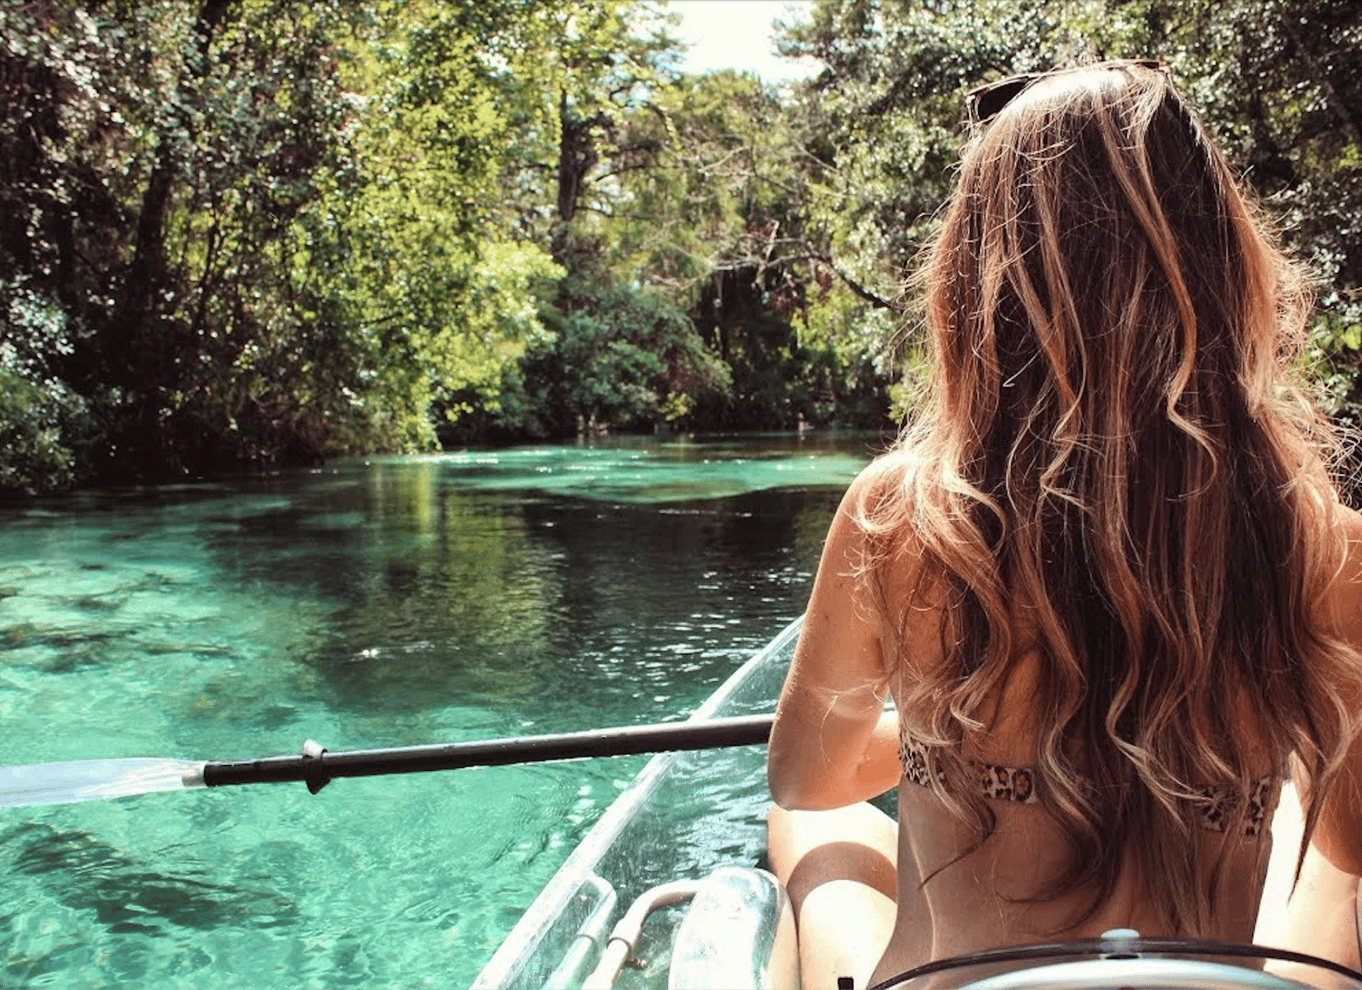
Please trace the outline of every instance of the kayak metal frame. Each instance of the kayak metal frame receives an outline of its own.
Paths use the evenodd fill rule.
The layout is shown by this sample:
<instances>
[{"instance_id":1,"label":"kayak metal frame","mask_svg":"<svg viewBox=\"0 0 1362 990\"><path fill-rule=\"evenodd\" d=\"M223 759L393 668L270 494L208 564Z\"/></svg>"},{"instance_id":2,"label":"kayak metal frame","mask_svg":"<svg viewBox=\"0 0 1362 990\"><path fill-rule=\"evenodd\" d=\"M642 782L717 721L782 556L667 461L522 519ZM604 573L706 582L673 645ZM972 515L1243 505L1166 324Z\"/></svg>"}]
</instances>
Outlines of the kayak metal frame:
<instances>
[{"instance_id":1,"label":"kayak metal frame","mask_svg":"<svg viewBox=\"0 0 1362 990\"><path fill-rule=\"evenodd\" d=\"M612 930L595 969L581 982L580 990L612 990L622 968L629 963L641 939L643 928L650 915L659 909L687 902L691 903L675 936L668 971L667 990L711 990L718 987L747 988L791 988L800 985L794 915L787 893L774 874L754 867L722 866L702 880L681 879L654 886L638 896Z\"/></svg>"},{"instance_id":2,"label":"kayak metal frame","mask_svg":"<svg viewBox=\"0 0 1362 990\"><path fill-rule=\"evenodd\" d=\"M580 894L590 902L594 897L594 904L579 928L563 958L545 981L544 990L568 990L581 984L584 973L591 960L597 957L607 943L612 919L618 902L618 895L611 883L592 873L583 881Z\"/></svg>"},{"instance_id":3,"label":"kayak metal frame","mask_svg":"<svg viewBox=\"0 0 1362 990\"><path fill-rule=\"evenodd\" d=\"M702 881L684 878L654 887L636 899L613 929L596 967L581 985L581 990L611 990L620 970L627 962L637 946L644 924L651 913L661 908L691 901L702 888Z\"/></svg>"}]
</instances>

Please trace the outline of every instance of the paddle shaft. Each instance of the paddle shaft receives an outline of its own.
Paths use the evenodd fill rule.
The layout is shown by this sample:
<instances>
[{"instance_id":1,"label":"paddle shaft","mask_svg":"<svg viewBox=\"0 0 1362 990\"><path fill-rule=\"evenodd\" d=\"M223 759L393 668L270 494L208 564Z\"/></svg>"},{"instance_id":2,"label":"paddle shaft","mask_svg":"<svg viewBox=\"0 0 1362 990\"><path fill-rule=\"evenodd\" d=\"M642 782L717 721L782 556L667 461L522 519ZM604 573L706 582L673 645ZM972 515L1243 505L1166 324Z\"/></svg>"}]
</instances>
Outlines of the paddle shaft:
<instances>
[{"instance_id":1,"label":"paddle shaft","mask_svg":"<svg viewBox=\"0 0 1362 990\"><path fill-rule=\"evenodd\" d=\"M767 743L775 716L760 715L601 729L578 732L382 749L324 752L320 756L289 755L239 761L209 762L203 767L203 782L208 787L255 783L305 781L313 794L332 779L541 762L608 756L718 748Z\"/></svg>"}]
</instances>

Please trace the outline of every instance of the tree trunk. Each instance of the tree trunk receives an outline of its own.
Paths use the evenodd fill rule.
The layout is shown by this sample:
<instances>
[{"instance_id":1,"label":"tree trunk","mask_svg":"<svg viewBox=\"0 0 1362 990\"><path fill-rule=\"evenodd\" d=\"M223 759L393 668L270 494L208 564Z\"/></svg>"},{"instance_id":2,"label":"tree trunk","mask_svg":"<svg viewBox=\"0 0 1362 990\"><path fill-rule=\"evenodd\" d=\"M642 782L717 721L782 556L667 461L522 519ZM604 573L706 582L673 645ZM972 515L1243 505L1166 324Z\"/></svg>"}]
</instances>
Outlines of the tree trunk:
<instances>
[{"instance_id":1,"label":"tree trunk","mask_svg":"<svg viewBox=\"0 0 1362 990\"><path fill-rule=\"evenodd\" d=\"M587 177L599 160L592 136L596 120L582 120L571 114L566 89L560 89L559 111L560 141L557 174L557 222L551 250L554 260L567 268L566 257L570 239L569 233Z\"/></svg>"},{"instance_id":2,"label":"tree trunk","mask_svg":"<svg viewBox=\"0 0 1362 990\"><path fill-rule=\"evenodd\" d=\"M176 140L171 131L189 127L182 114L174 114L169 130L159 136L154 162L142 199L135 236L133 257L125 274L119 306L109 326L113 339L106 339L105 358L123 352L118 368L111 368L114 380L134 387L146 383L148 372L159 378L158 369L143 367L149 357L154 365L162 355L144 353L149 343L153 352L159 350L149 336L147 324L155 297L164 287L166 278L165 221L171 201L178 154ZM184 79L190 88L207 76L210 66L208 55L214 33L235 0L203 0L195 24L197 58L188 65Z\"/></svg>"}]
</instances>

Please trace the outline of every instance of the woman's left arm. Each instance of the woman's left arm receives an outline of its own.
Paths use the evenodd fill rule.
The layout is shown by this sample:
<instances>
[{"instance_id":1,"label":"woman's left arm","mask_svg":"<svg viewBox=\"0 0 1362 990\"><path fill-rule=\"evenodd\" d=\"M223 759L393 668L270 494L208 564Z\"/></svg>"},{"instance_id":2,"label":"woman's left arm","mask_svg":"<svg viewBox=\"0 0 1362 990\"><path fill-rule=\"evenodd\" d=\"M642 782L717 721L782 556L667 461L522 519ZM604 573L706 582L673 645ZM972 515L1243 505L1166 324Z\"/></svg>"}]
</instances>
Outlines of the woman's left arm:
<instances>
[{"instance_id":1,"label":"woman's left arm","mask_svg":"<svg viewBox=\"0 0 1362 990\"><path fill-rule=\"evenodd\" d=\"M830 528L796 650L779 700L768 753L768 781L775 802L784 808L818 810L850 805L882 793L897 785L901 774L898 759L898 721L894 711L885 711L889 677L883 653L878 619L871 602L865 600L856 574L866 542L852 515L867 477L864 473L848 490Z\"/></svg>"}]
</instances>

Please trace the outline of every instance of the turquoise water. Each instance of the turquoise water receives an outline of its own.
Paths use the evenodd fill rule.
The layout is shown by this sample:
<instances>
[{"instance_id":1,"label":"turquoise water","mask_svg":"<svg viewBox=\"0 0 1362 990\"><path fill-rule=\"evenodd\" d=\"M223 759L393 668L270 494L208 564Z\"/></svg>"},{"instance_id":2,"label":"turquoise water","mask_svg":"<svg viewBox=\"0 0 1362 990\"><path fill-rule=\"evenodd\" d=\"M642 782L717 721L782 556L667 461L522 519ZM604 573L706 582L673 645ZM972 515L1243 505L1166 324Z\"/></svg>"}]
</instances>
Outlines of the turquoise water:
<instances>
[{"instance_id":1,"label":"turquoise water","mask_svg":"<svg viewBox=\"0 0 1362 990\"><path fill-rule=\"evenodd\" d=\"M860 438L772 437L760 439L578 445L351 462L246 481L86 493L0 511L0 764L138 756L227 759L297 751L305 737L342 750L680 719L801 609L838 493L870 455L871 443ZM269 987L464 987L563 857L645 759L631 758L336 782L313 798L301 784L162 794L86 804L0 810L0 982L10 986Z\"/></svg>"}]
</instances>

